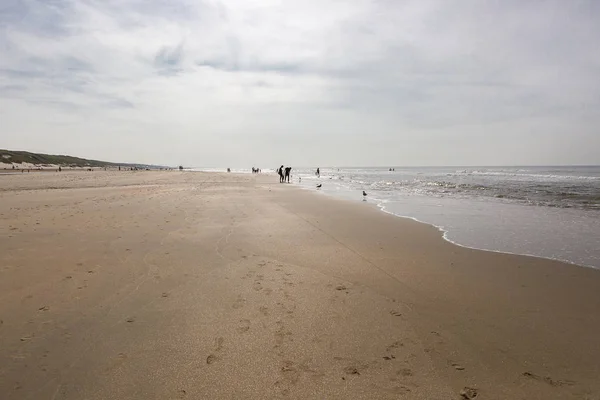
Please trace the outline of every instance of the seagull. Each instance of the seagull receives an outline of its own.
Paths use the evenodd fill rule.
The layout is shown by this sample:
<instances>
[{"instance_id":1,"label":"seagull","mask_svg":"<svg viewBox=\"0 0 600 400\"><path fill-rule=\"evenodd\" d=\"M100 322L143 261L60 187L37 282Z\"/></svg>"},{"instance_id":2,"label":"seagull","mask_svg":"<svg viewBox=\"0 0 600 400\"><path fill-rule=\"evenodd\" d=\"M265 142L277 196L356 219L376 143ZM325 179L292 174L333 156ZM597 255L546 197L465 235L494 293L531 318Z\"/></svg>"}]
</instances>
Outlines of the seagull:
<instances>
[{"instance_id":1,"label":"seagull","mask_svg":"<svg viewBox=\"0 0 600 400\"><path fill-rule=\"evenodd\" d=\"M367 194L363 189L363 196L367 196Z\"/></svg>"},{"instance_id":2,"label":"seagull","mask_svg":"<svg viewBox=\"0 0 600 400\"><path fill-rule=\"evenodd\" d=\"M317 184L316 186L317 188L321 188L322 186L322 184Z\"/></svg>"}]
</instances>

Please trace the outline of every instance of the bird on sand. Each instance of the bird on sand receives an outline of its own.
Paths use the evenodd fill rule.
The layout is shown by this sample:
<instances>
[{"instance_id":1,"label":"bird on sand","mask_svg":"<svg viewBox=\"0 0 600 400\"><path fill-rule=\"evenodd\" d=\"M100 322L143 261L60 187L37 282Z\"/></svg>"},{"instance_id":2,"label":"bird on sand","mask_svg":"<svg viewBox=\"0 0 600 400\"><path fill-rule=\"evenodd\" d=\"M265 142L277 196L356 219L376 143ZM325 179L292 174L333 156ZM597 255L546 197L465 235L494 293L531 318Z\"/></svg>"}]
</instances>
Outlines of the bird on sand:
<instances>
[{"instance_id":1,"label":"bird on sand","mask_svg":"<svg viewBox=\"0 0 600 400\"><path fill-rule=\"evenodd\" d=\"M316 186L317 188L321 188L322 186L322 184L317 184Z\"/></svg>"}]
</instances>

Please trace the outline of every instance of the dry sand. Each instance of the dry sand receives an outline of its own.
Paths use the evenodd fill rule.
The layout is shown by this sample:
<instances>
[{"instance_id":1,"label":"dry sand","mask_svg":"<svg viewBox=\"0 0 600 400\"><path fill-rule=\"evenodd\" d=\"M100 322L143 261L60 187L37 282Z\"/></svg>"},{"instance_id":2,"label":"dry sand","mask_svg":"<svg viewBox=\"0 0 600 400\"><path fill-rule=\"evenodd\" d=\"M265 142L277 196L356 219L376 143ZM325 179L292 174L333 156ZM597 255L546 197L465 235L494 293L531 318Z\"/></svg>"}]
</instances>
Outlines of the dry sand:
<instances>
[{"instance_id":1,"label":"dry sand","mask_svg":"<svg viewBox=\"0 0 600 400\"><path fill-rule=\"evenodd\" d=\"M278 183L275 176L126 171L42 173L0 176L0 399L253 399L276 398L307 399L600 399L600 271L534 258L464 249L446 242L434 227L384 214L368 204L339 201Z\"/></svg>"}]
</instances>

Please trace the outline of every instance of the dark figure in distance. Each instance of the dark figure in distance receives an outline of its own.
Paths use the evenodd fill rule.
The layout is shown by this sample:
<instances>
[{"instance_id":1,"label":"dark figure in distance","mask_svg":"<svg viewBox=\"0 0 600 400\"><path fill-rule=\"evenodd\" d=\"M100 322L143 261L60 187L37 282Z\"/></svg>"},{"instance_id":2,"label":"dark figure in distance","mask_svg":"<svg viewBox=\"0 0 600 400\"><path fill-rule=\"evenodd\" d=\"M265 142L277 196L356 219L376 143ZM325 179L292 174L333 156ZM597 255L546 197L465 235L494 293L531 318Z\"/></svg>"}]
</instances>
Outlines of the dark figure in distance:
<instances>
[{"instance_id":1,"label":"dark figure in distance","mask_svg":"<svg viewBox=\"0 0 600 400\"><path fill-rule=\"evenodd\" d=\"M290 182L290 172L292 168L290 167L286 167L285 170L285 174L284 183L286 180L289 184Z\"/></svg>"},{"instance_id":2,"label":"dark figure in distance","mask_svg":"<svg viewBox=\"0 0 600 400\"><path fill-rule=\"evenodd\" d=\"M320 170L321 169L317 168L316 173L317 177L320 177Z\"/></svg>"},{"instance_id":3,"label":"dark figure in distance","mask_svg":"<svg viewBox=\"0 0 600 400\"><path fill-rule=\"evenodd\" d=\"M283 171L284 167L282 164L281 166L277 171L279 175L280 179L280 183L283 183L284 181L284 173Z\"/></svg>"}]
</instances>

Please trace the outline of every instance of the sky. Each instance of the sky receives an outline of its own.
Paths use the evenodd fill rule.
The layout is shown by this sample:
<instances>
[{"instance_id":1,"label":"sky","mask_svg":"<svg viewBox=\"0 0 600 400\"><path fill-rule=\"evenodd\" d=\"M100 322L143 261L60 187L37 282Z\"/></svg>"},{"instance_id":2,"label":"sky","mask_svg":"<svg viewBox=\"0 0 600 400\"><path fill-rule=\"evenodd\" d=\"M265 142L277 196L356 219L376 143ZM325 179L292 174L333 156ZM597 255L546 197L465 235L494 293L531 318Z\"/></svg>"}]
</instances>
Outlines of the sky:
<instances>
[{"instance_id":1,"label":"sky","mask_svg":"<svg viewBox=\"0 0 600 400\"><path fill-rule=\"evenodd\" d=\"M343 0L0 0L0 148L72 155L110 161L205 167L347 166L528 165L600 164L600 0L502 0Z\"/></svg>"}]
</instances>

